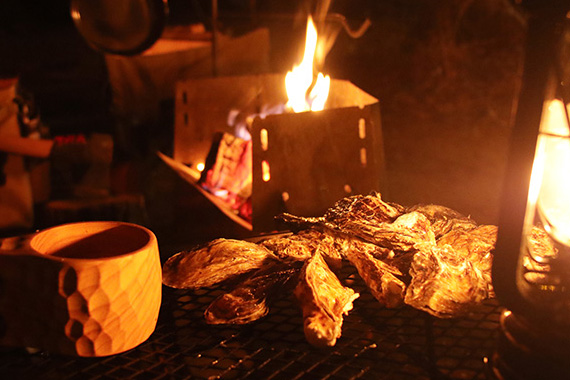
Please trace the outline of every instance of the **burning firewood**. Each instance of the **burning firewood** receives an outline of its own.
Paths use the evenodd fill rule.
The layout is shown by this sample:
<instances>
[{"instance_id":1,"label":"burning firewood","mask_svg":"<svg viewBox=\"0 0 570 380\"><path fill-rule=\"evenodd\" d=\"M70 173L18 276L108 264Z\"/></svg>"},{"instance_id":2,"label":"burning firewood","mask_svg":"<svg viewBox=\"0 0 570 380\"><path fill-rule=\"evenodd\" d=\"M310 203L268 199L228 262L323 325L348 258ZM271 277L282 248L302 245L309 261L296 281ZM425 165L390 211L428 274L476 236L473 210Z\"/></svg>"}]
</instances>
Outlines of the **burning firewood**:
<instances>
[{"instance_id":1,"label":"burning firewood","mask_svg":"<svg viewBox=\"0 0 570 380\"><path fill-rule=\"evenodd\" d=\"M385 307L396 307L405 304L442 318L455 317L465 313L485 299L493 296L491 281L491 260L497 232L496 226L478 225L472 220L451 209L436 205L419 205L409 208L382 200L379 193L358 195L340 200L321 217L304 218L288 214L279 215L279 219L290 227L292 234L267 239L256 244L245 241L218 239L206 247L182 252L169 259L163 268L165 284L173 287L195 289L201 286L210 286L234 276L248 272L253 274L215 301L206 312L207 323L247 323L267 315L271 295L291 291L291 281L298 281L294 293L303 312L305 336L310 343L317 346L333 346L341 334L343 315L352 310L352 303L359 295L344 285L334 273L343 265L353 265L374 297ZM197 277L208 276L207 282Z\"/></svg>"},{"instance_id":2,"label":"burning firewood","mask_svg":"<svg viewBox=\"0 0 570 380\"><path fill-rule=\"evenodd\" d=\"M204 189L215 195L226 203L229 208L238 212L240 216L247 220L251 220L251 214L245 210L250 209L245 205L252 204L250 199L252 188L252 144L251 140L245 140L234 136L228 133L221 133L216 135L206 161L206 165L199 182Z\"/></svg>"}]
</instances>

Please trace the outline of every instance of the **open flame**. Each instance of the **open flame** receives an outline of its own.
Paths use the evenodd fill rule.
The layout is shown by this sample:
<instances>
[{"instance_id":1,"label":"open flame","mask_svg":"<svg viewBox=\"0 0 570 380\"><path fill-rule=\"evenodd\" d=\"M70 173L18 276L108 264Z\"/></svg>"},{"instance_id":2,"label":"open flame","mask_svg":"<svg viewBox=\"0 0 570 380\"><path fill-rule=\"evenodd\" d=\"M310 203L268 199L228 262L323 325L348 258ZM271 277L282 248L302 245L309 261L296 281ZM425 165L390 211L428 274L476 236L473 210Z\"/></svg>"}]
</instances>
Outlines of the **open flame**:
<instances>
[{"instance_id":1,"label":"open flame","mask_svg":"<svg viewBox=\"0 0 570 380\"><path fill-rule=\"evenodd\" d=\"M286 74L285 81L285 85L288 98L287 107L293 109L294 112L319 111L323 109L329 93L330 85L330 76L326 76L319 72L315 77L314 72L314 60L317 44L317 31L311 16L309 16L307 24L305 48L302 62Z\"/></svg>"},{"instance_id":2,"label":"open flame","mask_svg":"<svg viewBox=\"0 0 570 380\"><path fill-rule=\"evenodd\" d=\"M532 204L536 204L540 213L542 223L546 231L557 240L566 245L570 245L570 201L567 196L570 192L570 179L568 175L570 158L570 130L564 103L559 100L553 100L547 105L541 126L541 132L538 139L536 153L532 171L529 193L529 200Z\"/></svg>"}]
</instances>

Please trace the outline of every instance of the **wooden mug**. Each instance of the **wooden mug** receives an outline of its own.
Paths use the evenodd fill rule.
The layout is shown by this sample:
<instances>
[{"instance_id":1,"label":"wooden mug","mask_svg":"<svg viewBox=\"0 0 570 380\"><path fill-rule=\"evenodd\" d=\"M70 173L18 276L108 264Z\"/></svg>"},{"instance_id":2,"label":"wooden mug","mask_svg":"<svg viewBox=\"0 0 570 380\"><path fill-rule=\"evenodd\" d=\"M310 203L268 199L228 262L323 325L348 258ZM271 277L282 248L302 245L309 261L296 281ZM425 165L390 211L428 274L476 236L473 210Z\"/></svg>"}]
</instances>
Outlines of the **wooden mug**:
<instances>
[{"instance_id":1,"label":"wooden mug","mask_svg":"<svg viewBox=\"0 0 570 380\"><path fill-rule=\"evenodd\" d=\"M48 352L89 357L106 356L126 351L145 341L155 329L161 303L162 281L161 266L156 237L150 230L138 225L120 222L97 221L66 224L54 227L23 237L8 238L1 241L0 250L0 345L37 348Z\"/></svg>"}]
</instances>

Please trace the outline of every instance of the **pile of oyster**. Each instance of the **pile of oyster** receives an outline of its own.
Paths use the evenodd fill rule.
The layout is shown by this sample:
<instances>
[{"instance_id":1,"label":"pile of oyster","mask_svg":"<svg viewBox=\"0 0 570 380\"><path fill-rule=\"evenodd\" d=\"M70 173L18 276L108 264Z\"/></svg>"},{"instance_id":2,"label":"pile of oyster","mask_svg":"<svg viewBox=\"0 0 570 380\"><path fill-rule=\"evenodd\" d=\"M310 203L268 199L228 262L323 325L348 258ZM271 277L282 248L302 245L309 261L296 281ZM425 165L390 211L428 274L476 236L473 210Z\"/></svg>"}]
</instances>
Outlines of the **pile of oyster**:
<instances>
[{"instance_id":1,"label":"pile of oyster","mask_svg":"<svg viewBox=\"0 0 570 380\"><path fill-rule=\"evenodd\" d=\"M316 346L333 346L341 334L343 318L353 307L353 302L360 294L343 284L336 274L344 264L354 266L373 296L385 307L393 308L405 304L442 318L459 316L493 294L491 279L492 250L496 241L497 227L490 225L477 225L472 219L446 207L435 205L420 205L409 207L383 201L379 193L347 197L339 201L321 217L304 218L284 213L278 217L294 233L267 238L256 243L229 239L217 239L203 246L176 254L167 260L163 268L163 283L173 288L194 289L222 284L230 284L227 292L213 301L205 311L206 322L213 324L244 324L260 319L268 313L272 299L288 291L293 292L303 313L304 331L307 341Z\"/></svg>"}]
</instances>

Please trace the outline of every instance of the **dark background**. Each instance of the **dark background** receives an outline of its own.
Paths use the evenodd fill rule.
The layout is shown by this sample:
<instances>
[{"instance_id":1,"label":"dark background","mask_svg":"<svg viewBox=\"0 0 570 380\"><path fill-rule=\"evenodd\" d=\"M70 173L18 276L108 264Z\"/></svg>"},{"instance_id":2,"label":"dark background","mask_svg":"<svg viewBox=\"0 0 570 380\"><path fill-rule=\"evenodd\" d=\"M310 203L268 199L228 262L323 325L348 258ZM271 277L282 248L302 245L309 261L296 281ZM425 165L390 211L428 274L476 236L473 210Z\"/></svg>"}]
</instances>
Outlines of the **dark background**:
<instances>
[{"instance_id":1,"label":"dark background","mask_svg":"<svg viewBox=\"0 0 570 380\"><path fill-rule=\"evenodd\" d=\"M387 176L383 189L385 199L407 205L419 203L437 203L456 209L482 223L497 224L498 202L511 123L511 116L520 78L525 22L523 14L508 0L342 0L332 0L330 11L344 15L351 26L358 27L367 17L373 23L363 37L354 40L341 32L322 69L334 78L348 80L380 100ZM18 75L23 89L33 98L43 121L54 134L102 132L116 134L117 129L111 104L112 91L107 78L104 56L90 48L78 33L69 17L69 2L65 0L38 2L30 0L3 0L0 11L1 41L0 75ZM315 2L267 0L255 1L220 1L220 24L223 30L237 35L260 26L269 27L271 35L271 72L284 72L291 69L303 38L305 17L302 12L315 6ZM172 0L170 4L169 26L203 21L209 29L210 12L209 2ZM156 147L168 152L169 146L152 146L153 133L172 133L172 120L167 115L161 126L148 132L147 141L133 152L120 146L118 157L144 161ZM168 200L154 180L163 180L147 172L135 177L137 186L151 187L140 191ZM219 235L224 233L220 224ZM169 140L157 138L162 143Z\"/></svg>"}]
</instances>

